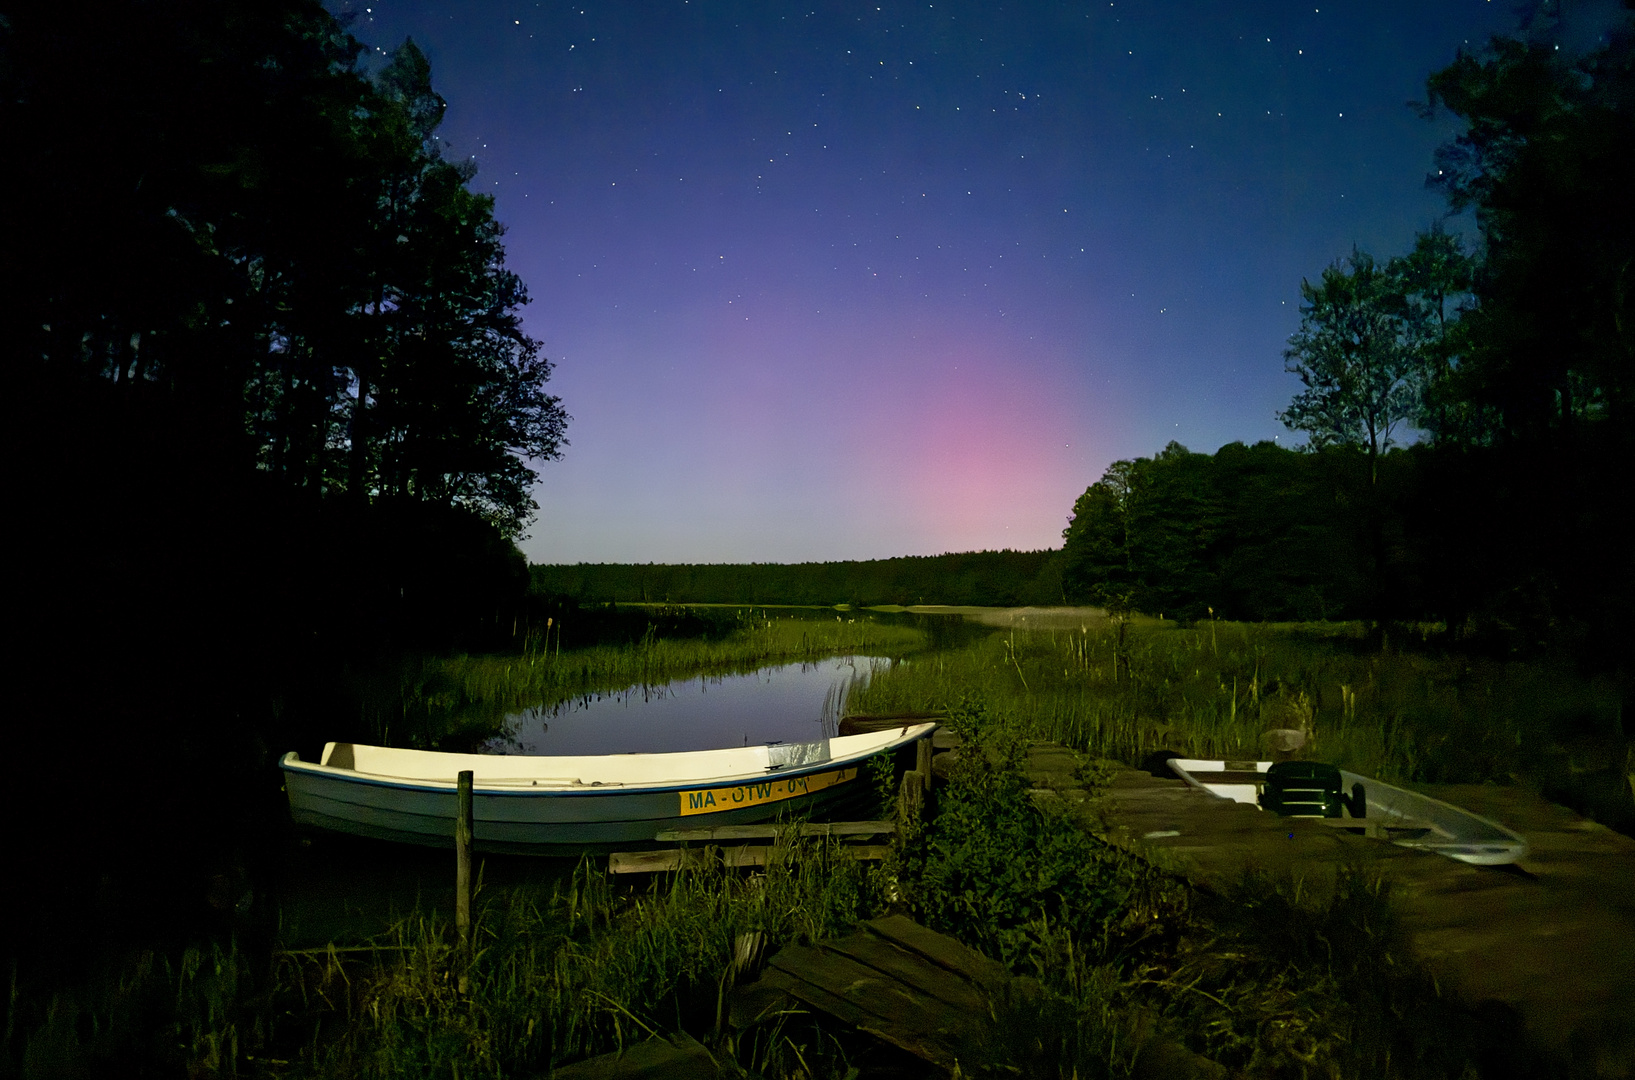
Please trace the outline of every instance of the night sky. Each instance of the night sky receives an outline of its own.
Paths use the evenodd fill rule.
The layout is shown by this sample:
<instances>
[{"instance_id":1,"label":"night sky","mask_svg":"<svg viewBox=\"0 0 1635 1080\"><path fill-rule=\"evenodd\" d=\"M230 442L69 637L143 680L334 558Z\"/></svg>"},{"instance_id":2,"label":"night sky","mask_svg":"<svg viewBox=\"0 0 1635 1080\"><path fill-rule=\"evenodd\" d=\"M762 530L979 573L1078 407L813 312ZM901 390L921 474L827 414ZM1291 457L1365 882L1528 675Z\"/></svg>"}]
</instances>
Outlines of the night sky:
<instances>
[{"instance_id":1,"label":"night sky","mask_svg":"<svg viewBox=\"0 0 1635 1080\"><path fill-rule=\"evenodd\" d=\"M1403 252L1444 210L1424 181L1454 122L1417 115L1427 74L1517 23L1511 5L1480 0L1282 4L1205 2L780 4L667 0L619 5L376 0L337 5L361 41L388 51L411 35L431 59L435 84L450 104L440 134L450 156L477 158L477 188L494 194L512 266L531 287L525 323L558 366L551 385L573 417L564 460L542 466L539 517L522 547L533 561L801 561L1057 546L1075 497L1114 459L1155 453L1172 439L1204 452L1228 442L1292 437L1274 417L1298 388L1280 353L1298 323L1299 283L1357 244L1381 257Z\"/></svg>"}]
</instances>

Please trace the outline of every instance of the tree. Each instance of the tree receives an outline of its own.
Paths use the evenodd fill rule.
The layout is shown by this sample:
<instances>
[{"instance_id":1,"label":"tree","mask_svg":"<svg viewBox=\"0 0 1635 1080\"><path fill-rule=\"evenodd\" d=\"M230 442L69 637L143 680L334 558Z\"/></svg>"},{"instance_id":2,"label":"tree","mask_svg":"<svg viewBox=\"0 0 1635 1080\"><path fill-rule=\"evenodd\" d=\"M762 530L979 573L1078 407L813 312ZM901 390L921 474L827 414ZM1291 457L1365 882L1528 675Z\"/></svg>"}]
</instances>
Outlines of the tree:
<instances>
[{"instance_id":1,"label":"tree","mask_svg":"<svg viewBox=\"0 0 1635 1080\"><path fill-rule=\"evenodd\" d=\"M1356 249L1344 264L1338 261L1325 269L1318 284L1302 281L1302 323L1284 354L1287 370L1299 376L1305 388L1278 417L1289 429L1307 432L1313 448L1350 444L1364 446L1369 456L1371 482L1378 482L1378 456L1391 445L1397 427L1417 414L1420 364L1405 336L1405 309L1394 277L1368 254Z\"/></svg>"},{"instance_id":2,"label":"tree","mask_svg":"<svg viewBox=\"0 0 1635 1080\"><path fill-rule=\"evenodd\" d=\"M1452 379L1458 351L1458 320L1471 309L1475 261L1465 252L1459 239L1438 225L1416 237L1415 247L1407 256L1394 257L1386 266L1392 305L1400 309L1404 342L1417 369L1413 389L1417 407L1408 420L1434 438L1469 439L1474 425L1458 398Z\"/></svg>"},{"instance_id":3,"label":"tree","mask_svg":"<svg viewBox=\"0 0 1635 1080\"><path fill-rule=\"evenodd\" d=\"M558 399L544 391L552 366L522 329L518 310L529 301L525 285L505 267L501 227L493 218L493 198L469 191L474 166L446 161L431 136L442 118L442 100L431 87L429 66L412 40L395 52L376 82L388 104L402 159L382 190L384 268L372 306L373 348L362 351L354 371L352 419L348 432L353 466L349 482L373 493L469 507L509 535L518 535L536 508L529 492L535 476L528 462L559 458L568 418Z\"/></svg>"},{"instance_id":4,"label":"tree","mask_svg":"<svg viewBox=\"0 0 1635 1080\"><path fill-rule=\"evenodd\" d=\"M1480 52L1462 52L1452 64L1429 77L1429 110L1442 105L1465 122L1465 131L1438 152L1439 177L1453 210L1474 210L1486 249L1474 284L1478 304L1465 321L1459 394L1488 415L1488 436L1527 439L1572 432L1587 423L1606 418L1627 428L1635 392L1635 202L1628 194L1635 189L1635 23L1628 9L1614 19L1598 46L1584 53L1556 32L1551 13L1544 11L1524 37L1496 39Z\"/></svg>"},{"instance_id":5,"label":"tree","mask_svg":"<svg viewBox=\"0 0 1635 1080\"><path fill-rule=\"evenodd\" d=\"M403 499L470 510L514 538L532 515L532 464L559 456L568 416L544 388L552 368L519 322L528 292L506 265L492 199L470 191L474 165L445 161L432 135L444 111L424 55L408 41L373 78L359 63L363 48L320 4L306 0L180 0L157 9L110 0L88 0L87 6L15 5L0 17L0 139L30 149L27 164L1 173L0 344L16 381L37 379L39 400L74 400L79 388L116 386L131 410L185 416L196 454L322 497L348 494L358 504Z\"/></svg>"},{"instance_id":6,"label":"tree","mask_svg":"<svg viewBox=\"0 0 1635 1080\"><path fill-rule=\"evenodd\" d=\"M1473 211L1483 242L1472 285L1474 304L1458 321L1453 343L1459 356L1447 386L1462 444L1437 457L1433 485L1419 500L1421 533L1448 547L1442 566L1465 576L1450 615L1468 612L1471 624L1525 641L1527 647L1566 642L1587 665L1623 669L1628 716L1635 716L1635 669L1627 612L1635 597L1629 476L1635 471L1635 198L1635 13L1627 2L1621 12L1580 6L1570 14L1594 26L1563 26L1560 5L1540 5L1522 32L1462 53L1428 80L1428 111L1444 108L1464 123L1460 135L1437 153L1438 183L1455 211Z\"/></svg>"},{"instance_id":7,"label":"tree","mask_svg":"<svg viewBox=\"0 0 1635 1080\"><path fill-rule=\"evenodd\" d=\"M1075 502L1073 518L1064 533L1063 586L1072 594L1090 599L1113 610L1136 609L1186 618L1203 612L1211 586L1207 561L1217 522L1217 506L1211 486L1210 459L1173 442L1152 458L1116 462Z\"/></svg>"},{"instance_id":8,"label":"tree","mask_svg":"<svg viewBox=\"0 0 1635 1080\"><path fill-rule=\"evenodd\" d=\"M1367 589L1365 531L1346 490L1357 488L1366 457L1353 446L1298 453L1266 441L1251 448L1231 443L1213 456L1194 453L1174 442L1153 457L1116 462L1076 501L1062 550L1063 583L1070 599L1088 599L1116 610L1136 610L1193 620L1211 609L1224 618L1303 619L1338 617L1361 612Z\"/></svg>"},{"instance_id":9,"label":"tree","mask_svg":"<svg viewBox=\"0 0 1635 1080\"><path fill-rule=\"evenodd\" d=\"M1091 599L1110 608L1128 606L1138 581L1130 539L1130 518L1133 510L1135 461L1118 461L1110 465L1101 477L1075 501L1072 517L1064 533L1063 587L1071 599Z\"/></svg>"}]
</instances>

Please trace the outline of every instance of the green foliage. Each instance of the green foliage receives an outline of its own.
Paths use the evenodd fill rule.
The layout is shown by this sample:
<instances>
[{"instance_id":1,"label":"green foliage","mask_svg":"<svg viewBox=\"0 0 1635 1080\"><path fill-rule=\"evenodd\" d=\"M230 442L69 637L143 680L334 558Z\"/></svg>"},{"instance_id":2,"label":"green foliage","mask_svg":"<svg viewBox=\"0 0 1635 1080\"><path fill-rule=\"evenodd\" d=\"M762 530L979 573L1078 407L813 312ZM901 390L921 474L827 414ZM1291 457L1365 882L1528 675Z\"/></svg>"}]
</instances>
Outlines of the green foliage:
<instances>
[{"instance_id":1,"label":"green foliage","mask_svg":"<svg viewBox=\"0 0 1635 1080\"><path fill-rule=\"evenodd\" d=\"M1063 932L1052 936L1053 953L1046 964L1050 984L1035 988L1024 984L994 1003L992 1032L983 1054L989 1060L1001 1062L1020 1076L1066 1080L1120 1080L1130 1075L1147 1028L1124 972L1117 965L1093 963L1077 949L1071 933Z\"/></svg>"},{"instance_id":2,"label":"green foliage","mask_svg":"<svg viewBox=\"0 0 1635 1080\"><path fill-rule=\"evenodd\" d=\"M258 1007L258 994L266 983L253 959L232 942L190 945L171 957L146 949L113 964L77 987L58 991L34 1009L18 999L15 983L8 1006L7 1039L0 1068L29 1080L104 1075L233 1075L241 1056L259 1047L276 1021L269 1011Z\"/></svg>"},{"instance_id":3,"label":"green foliage","mask_svg":"<svg viewBox=\"0 0 1635 1080\"><path fill-rule=\"evenodd\" d=\"M1305 388L1279 417L1287 427L1307 433L1313 446L1363 446L1372 462L1393 444L1392 435L1400 423L1421 413L1420 374L1423 365L1411 346L1406 325L1406 306L1395 275L1356 248L1345 265L1337 262L1325 269L1318 284L1302 281L1302 324L1284 353L1288 371L1297 374Z\"/></svg>"},{"instance_id":4,"label":"green foliage","mask_svg":"<svg viewBox=\"0 0 1635 1080\"><path fill-rule=\"evenodd\" d=\"M835 936L884 910L887 882L880 870L836 853L833 843L784 837L764 873L748 877L713 860L656 880L645 894L619 895L599 866L584 862L569 883L544 897L523 889L479 897L468 963L448 922L423 912L404 918L369 946L274 952L269 972L251 979L251 960L236 947L187 949L173 962L147 952L79 993L58 995L39 1012L10 1013L20 1057L7 1063L28 1078L129 1075L382 1077L493 1077L547 1071L552 1064L613 1050L660 1032L689 1031L716 1042L720 1056L758 1066L768 1078L799 1075L784 1059L839 1060L839 1051L818 1033L778 1024L743 1034L740 1044L717 1041L726 993L783 944Z\"/></svg>"},{"instance_id":5,"label":"green foliage","mask_svg":"<svg viewBox=\"0 0 1635 1080\"><path fill-rule=\"evenodd\" d=\"M949 711L949 726L965 740L951 781L937 794L937 813L902 861L903 889L918 918L1024 971L1039 965L1042 937L1050 926L1066 923L1090 940L1104 939L1109 925L1123 916L1133 890L1128 861L1092 839L1065 812L1031 798L1021 768L1025 740L1021 730L988 714L979 697L967 697Z\"/></svg>"},{"instance_id":6,"label":"green foliage","mask_svg":"<svg viewBox=\"0 0 1635 1080\"><path fill-rule=\"evenodd\" d=\"M464 995L458 991L459 956L447 925L420 915L403 922L389 935L377 957L352 975L359 1004L356 1023L312 1062L324 1075L394 1077L507 1075L628 1046L658 1032L689 1031L706 1038L721 1028L726 994L740 976L748 978L757 959L789 943L841 934L882 909L884 881L877 870L837 855L827 843L783 840L765 873L749 877L711 862L655 881L646 895L616 896L602 871L586 862L568 887L543 904L514 893L482 908Z\"/></svg>"},{"instance_id":7,"label":"green foliage","mask_svg":"<svg viewBox=\"0 0 1635 1080\"><path fill-rule=\"evenodd\" d=\"M1474 257L1439 227L1419 236L1413 251L1382 266L1360 251L1325 270L1319 283L1302 283L1303 321L1285 357L1306 385L1283 414L1284 422L1311 435L1311 445L1354 444L1368 449L1371 478L1383 483L1394 426L1412 422L1426 437L1395 465L1397 491L1358 500L1367 523L1368 618L1435 618L1484 647L1509 650L1568 649L1593 668L1630 674L1631 637L1626 614L1635 597L1631 546L1612 540L1629 532L1627 477L1635 465L1635 275L1635 221L1627 194L1635 185L1635 19L1627 6L1597 16L1603 31L1593 39L1566 28L1556 7L1539 5L1522 35L1496 38L1429 77L1426 115L1445 108L1464 128L1438 152L1434 183L1444 187L1453 213L1474 213L1481 241Z\"/></svg>"}]
</instances>

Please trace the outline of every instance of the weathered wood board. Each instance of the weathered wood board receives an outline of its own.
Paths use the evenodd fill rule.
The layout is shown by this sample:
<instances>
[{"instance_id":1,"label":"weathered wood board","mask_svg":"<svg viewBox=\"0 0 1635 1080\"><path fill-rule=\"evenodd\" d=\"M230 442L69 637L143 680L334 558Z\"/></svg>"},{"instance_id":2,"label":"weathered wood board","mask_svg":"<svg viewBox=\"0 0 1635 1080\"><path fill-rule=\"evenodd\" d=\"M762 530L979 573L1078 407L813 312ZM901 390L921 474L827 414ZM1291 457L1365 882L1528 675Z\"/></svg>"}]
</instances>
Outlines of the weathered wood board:
<instances>
[{"instance_id":1,"label":"weathered wood board","mask_svg":"<svg viewBox=\"0 0 1635 1080\"><path fill-rule=\"evenodd\" d=\"M686 865L701 865L710 858L711 848L675 848L638 852L614 852L609 857L609 872L615 874L664 872L677 870ZM722 846L712 850L726 866L737 868L767 866L775 849L770 845ZM890 856L890 845L860 845L848 844L835 847L832 853L838 857L869 861L878 861Z\"/></svg>"},{"instance_id":2,"label":"weathered wood board","mask_svg":"<svg viewBox=\"0 0 1635 1080\"><path fill-rule=\"evenodd\" d=\"M661 842L714 842L759 839L772 839L792 832L801 837L845 837L890 835L896 833L896 825L893 821L876 820L872 821L818 823L802 823L791 825L759 824L670 830L657 833L656 839Z\"/></svg>"},{"instance_id":3,"label":"weathered wood board","mask_svg":"<svg viewBox=\"0 0 1635 1080\"><path fill-rule=\"evenodd\" d=\"M720 1067L704 1046L684 1033L668 1039L651 1038L619 1051L556 1068L551 1074L554 1080L711 1080L723 1074Z\"/></svg>"},{"instance_id":4,"label":"weathered wood board","mask_svg":"<svg viewBox=\"0 0 1635 1080\"><path fill-rule=\"evenodd\" d=\"M1111 842L1141 852L1203 887L1226 891L1250 868L1321 882L1348 866L1361 866L1391 882L1393 899L1415 954L1448 986L1473 1003L1496 1002L1516 1011L1530 1041L1541 1050L1576 1059L1587 1054L1635 1061L1635 842L1518 787L1422 786L1415 789L1500 822L1525 837L1530 856L1512 867L1480 867L1358 835L1313 819L1284 818L1133 769L1119 772L1105 797L1083 807L1084 821Z\"/></svg>"},{"instance_id":5,"label":"weathered wood board","mask_svg":"<svg viewBox=\"0 0 1635 1080\"><path fill-rule=\"evenodd\" d=\"M841 736L878 732L925 722L940 720L947 714L940 712L900 712L887 714L849 714L841 717L836 728Z\"/></svg>"},{"instance_id":6,"label":"weathered wood board","mask_svg":"<svg viewBox=\"0 0 1635 1080\"><path fill-rule=\"evenodd\" d=\"M812 945L788 946L772 957L759 982L734 993L732 1017L736 1025L745 1027L765 1011L785 1008L790 999L870 1034L952 1072L962 1056L969 1064L978 1052L992 1015L990 1001L1013 981L1000 965L955 940L922 927L901 915L873 920L853 935Z\"/></svg>"}]
</instances>

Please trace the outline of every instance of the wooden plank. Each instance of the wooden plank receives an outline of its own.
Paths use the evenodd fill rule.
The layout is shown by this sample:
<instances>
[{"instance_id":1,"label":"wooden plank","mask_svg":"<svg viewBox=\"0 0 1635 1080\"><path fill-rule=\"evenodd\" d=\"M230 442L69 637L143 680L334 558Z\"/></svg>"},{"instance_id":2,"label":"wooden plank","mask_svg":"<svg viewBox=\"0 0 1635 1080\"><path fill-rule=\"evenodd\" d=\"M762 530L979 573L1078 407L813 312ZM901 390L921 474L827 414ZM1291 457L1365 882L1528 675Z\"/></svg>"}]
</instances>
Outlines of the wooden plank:
<instances>
[{"instance_id":1,"label":"wooden plank","mask_svg":"<svg viewBox=\"0 0 1635 1080\"><path fill-rule=\"evenodd\" d=\"M785 993L811 1008L829 1015L861 1031L872 1035L913 1055L934 1063L951 1072L957 1062L957 1056L920 1032L861 1008L856 1003L835 995L821 986L774 968L769 968L759 981L771 989Z\"/></svg>"},{"instance_id":2,"label":"wooden plank","mask_svg":"<svg viewBox=\"0 0 1635 1080\"><path fill-rule=\"evenodd\" d=\"M1236 770L1232 771L1201 771L1189 773L1199 783L1221 783L1245 785L1249 784L1262 785L1266 783L1268 774L1254 770Z\"/></svg>"},{"instance_id":3,"label":"wooden plank","mask_svg":"<svg viewBox=\"0 0 1635 1080\"><path fill-rule=\"evenodd\" d=\"M609 872L614 874L663 872L678 870L683 866L701 862L709 848L676 848L642 852L616 852L609 855ZM774 848L768 845L745 845L715 849L724 865L735 868L767 866ZM890 845L844 845L834 848L835 856L865 861L885 860L892 852Z\"/></svg>"},{"instance_id":4,"label":"wooden plank","mask_svg":"<svg viewBox=\"0 0 1635 1080\"><path fill-rule=\"evenodd\" d=\"M768 965L790 977L842 1000L892 1026L919 1033L929 1041L945 1042L970 1024L970 1015L885 975L881 972L839 953L813 947L793 946L780 951ZM794 996L801 997L805 989L792 986L784 988Z\"/></svg>"},{"instance_id":5,"label":"wooden plank","mask_svg":"<svg viewBox=\"0 0 1635 1080\"><path fill-rule=\"evenodd\" d=\"M642 852L614 852L609 857L609 872L614 874L667 872L677 870L686 865L699 865L705 861L705 849L662 849ZM738 867L765 866L772 848L767 846L746 846L720 849L720 858L727 866Z\"/></svg>"},{"instance_id":6,"label":"wooden plank","mask_svg":"<svg viewBox=\"0 0 1635 1080\"><path fill-rule=\"evenodd\" d=\"M686 1080L710 1080L721 1075L721 1069L705 1047L683 1032L670 1039L654 1037L620 1051L555 1068L551 1074L557 1080Z\"/></svg>"},{"instance_id":7,"label":"wooden plank","mask_svg":"<svg viewBox=\"0 0 1635 1080\"><path fill-rule=\"evenodd\" d=\"M771 839L793 832L802 837L841 837L895 834L895 822L876 820L850 822L740 825L667 830L658 833L654 839L663 842L682 842L728 840Z\"/></svg>"},{"instance_id":8,"label":"wooden plank","mask_svg":"<svg viewBox=\"0 0 1635 1080\"><path fill-rule=\"evenodd\" d=\"M970 982L915 953L907 951L883 938L873 935L852 935L845 938L823 942L824 947L847 956L920 992L936 998L954 1008L968 1012L987 1013L987 1002Z\"/></svg>"},{"instance_id":9,"label":"wooden plank","mask_svg":"<svg viewBox=\"0 0 1635 1080\"><path fill-rule=\"evenodd\" d=\"M1434 854L1382 842L1405 834L1392 819L1286 819L1220 800L1194 798L1181 782L1129 771L1117 774L1102 807L1107 840L1143 853L1161 849L1190 881L1207 888L1232 888L1248 865L1301 876L1309 882L1331 880L1341 867L1359 865L1392 883L1392 903L1413 954L1447 989L1471 1001L1502 1001L1517 1013L1516 1027L1539 1050L1565 1059L1605 1052L1610 1060L1635 1060L1635 1050L1615 1032L1628 1032L1629 1001L1635 1000L1635 840L1611 833L1522 787L1484 785L1413 788L1503 823L1526 837L1531 852L1515 869L1471 866ZM1384 833L1379 841L1349 834L1357 828ZM1154 830L1181 834L1159 841L1141 839Z\"/></svg>"},{"instance_id":10,"label":"wooden plank","mask_svg":"<svg viewBox=\"0 0 1635 1080\"><path fill-rule=\"evenodd\" d=\"M1393 840L1398 839L1411 839L1431 831L1429 826L1409 819L1383 818L1376 819L1366 818L1318 818L1312 819L1325 826L1342 830L1373 839Z\"/></svg>"},{"instance_id":11,"label":"wooden plank","mask_svg":"<svg viewBox=\"0 0 1635 1080\"><path fill-rule=\"evenodd\" d=\"M962 977L991 992L1009 980L1009 974L1001 964L965 946L954 939L930 930L901 915L893 915L869 921L865 925L880 936Z\"/></svg>"},{"instance_id":12,"label":"wooden plank","mask_svg":"<svg viewBox=\"0 0 1635 1080\"><path fill-rule=\"evenodd\" d=\"M838 735L845 736L878 732L915 726L923 723L943 720L945 713L905 712L899 713L872 715L851 714L841 717L838 723Z\"/></svg>"}]
</instances>

